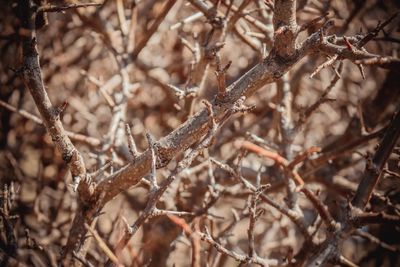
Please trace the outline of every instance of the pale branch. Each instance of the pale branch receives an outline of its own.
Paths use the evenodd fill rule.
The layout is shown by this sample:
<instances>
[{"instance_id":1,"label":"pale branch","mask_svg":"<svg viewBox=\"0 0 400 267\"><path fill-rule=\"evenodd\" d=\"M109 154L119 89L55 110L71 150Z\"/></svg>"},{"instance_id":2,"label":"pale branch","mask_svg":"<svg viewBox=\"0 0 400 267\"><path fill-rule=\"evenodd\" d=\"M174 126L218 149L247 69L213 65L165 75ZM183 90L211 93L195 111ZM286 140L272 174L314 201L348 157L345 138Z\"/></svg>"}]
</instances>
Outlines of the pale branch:
<instances>
[{"instance_id":1,"label":"pale branch","mask_svg":"<svg viewBox=\"0 0 400 267\"><path fill-rule=\"evenodd\" d=\"M242 15L243 10L245 9L248 4L249 6L250 0L244 0L241 4L237 9L238 10L234 10L234 15L231 16L228 22L228 26L227 31L229 32L232 30L236 23Z\"/></svg>"},{"instance_id":2,"label":"pale branch","mask_svg":"<svg viewBox=\"0 0 400 267\"><path fill-rule=\"evenodd\" d=\"M295 131L299 131L301 128L307 121L311 116L322 104L335 101L335 99L329 98L327 96L337 83L341 77L340 73L342 72L343 68L343 61L340 61L339 65L335 71L335 75L332 79L329 86L328 86L316 102L315 102L300 114L297 122L295 127ZM336 60L337 56L334 56L333 59ZM319 66L325 65L324 64L329 61L327 61L323 64Z\"/></svg>"},{"instance_id":3,"label":"pale branch","mask_svg":"<svg viewBox=\"0 0 400 267\"><path fill-rule=\"evenodd\" d=\"M111 161L109 161L100 168L99 169L94 171L90 173L87 174L91 177L96 177L104 173L107 169L112 167L113 166L113 162Z\"/></svg>"},{"instance_id":4,"label":"pale branch","mask_svg":"<svg viewBox=\"0 0 400 267\"><path fill-rule=\"evenodd\" d=\"M181 211L167 210L163 210L155 208L151 214L148 218L149 219L153 218L155 217L172 215L180 217L191 217L195 216L195 213L193 212Z\"/></svg>"},{"instance_id":5,"label":"pale branch","mask_svg":"<svg viewBox=\"0 0 400 267\"><path fill-rule=\"evenodd\" d=\"M312 73L311 73L309 77L312 78L323 69L329 66L330 66L335 63L338 57L338 55L335 55L329 58L323 63L317 67L315 71Z\"/></svg>"},{"instance_id":6,"label":"pale branch","mask_svg":"<svg viewBox=\"0 0 400 267\"><path fill-rule=\"evenodd\" d=\"M28 119L38 124L43 124L43 122L40 118L33 114L32 114L25 110L21 109L19 109L1 100L0 101L0 106L4 107L5 108L22 116L23 117Z\"/></svg>"},{"instance_id":7,"label":"pale branch","mask_svg":"<svg viewBox=\"0 0 400 267\"><path fill-rule=\"evenodd\" d=\"M151 190L156 190L158 189L158 185L156 177L156 150L154 144L155 142L153 138L150 133L146 133L146 137L151 154L151 168L149 180L151 185Z\"/></svg>"},{"instance_id":8,"label":"pale branch","mask_svg":"<svg viewBox=\"0 0 400 267\"><path fill-rule=\"evenodd\" d=\"M93 235L99 247L109 259L113 262L118 266L123 266L119 261L117 257L107 245L105 242L96 231L89 226L90 225L85 224L85 228Z\"/></svg>"},{"instance_id":9,"label":"pale branch","mask_svg":"<svg viewBox=\"0 0 400 267\"><path fill-rule=\"evenodd\" d=\"M206 18L212 20L215 15L215 9L214 11L213 7L209 7L205 1L199 0L189 0L190 4L197 8L200 11L204 14Z\"/></svg>"},{"instance_id":10,"label":"pale branch","mask_svg":"<svg viewBox=\"0 0 400 267\"><path fill-rule=\"evenodd\" d=\"M203 17L203 13L201 12L197 12L185 18L171 26L170 25L170 30L174 30L178 29L184 25L191 22L195 21L200 18Z\"/></svg>"},{"instance_id":11,"label":"pale branch","mask_svg":"<svg viewBox=\"0 0 400 267\"><path fill-rule=\"evenodd\" d=\"M257 187L256 191L252 194L249 207L249 211L250 217L249 226L247 231L249 243L248 246L249 248L248 255L250 259L257 257L257 253L255 247L255 233L254 235L255 225L257 220L264 212L265 211L261 209L257 209L258 199L260 195L265 189L269 187L269 185L260 186L259 181L260 183L260 179L258 179L257 183Z\"/></svg>"},{"instance_id":12,"label":"pale branch","mask_svg":"<svg viewBox=\"0 0 400 267\"><path fill-rule=\"evenodd\" d=\"M287 72L277 83L277 94L279 97L279 103L277 111L279 120L279 127L281 138L280 143L279 141L280 152L288 161L293 159L293 141L296 135L292 109L293 101L293 95L290 84L289 79L289 75ZM294 210L300 214L302 212L298 204L298 192L296 192L296 188L295 183L291 178L289 174L291 172L285 172L283 177L285 182L287 198L286 196L286 202L289 207ZM295 180L302 180L295 178L300 176L296 173L295 177L294 175ZM285 166L289 166L288 162Z\"/></svg>"},{"instance_id":13,"label":"pale branch","mask_svg":"<svg viewBox=\"0 0 400 267\"><path fill-rule=\"evenodd\" d=\"M294 211L289 209L286 207L276 202L270 197L265 194L260 194L260 199L280 212L284 215L288 217L299 229L305 238L309 241L310 237L302 217ZM242 182L244 186L252 192L256 192L257 188L249 182L232 168L228 165L220 162L212 158L211 157L211 162L222 169L226 171L234 177Z\"/></svg>"},{"instance_id":14,"label":"pale branch","mask_svg":"<svg viewBox=\"0 0 400 267\"><path fill-rule=\"evenodd\" d=\"M350 260L346 258L342 255L340 255L336 261L342 265L342 266L353 267L358 267L360 266L354 263Z\"/></svg>"},{"instance_id":15,"label":"pale branch","mask_svg":"<svg viewBox=\"0 0 400 267\"><path fill-rule=\"evenodd\" d=\"M319 246L318 251L309 257L306 262L303 266L325 266L327 262L332 260L335 259L335 256L339 256L337 251L338 240L336 238L334 239L330 239L325 241Z\"/></svg>"},{"instance_id":16,"label":"pale branch","mask_svg":"<svg viewBox=\"0 0 400 267\"><path fill-rule=\"evenodd\" d=\"M255 256L251 258L247 255L244 255L228 249L223 246L214 240L211 236L207 228L205 233L198 233L203 241L207 242L208 243L213 246L216 250L230 257L231 257L237 261L243 263L252 264L250 263L256 264L262 266L279 266L280 262L277 260L269 259L265 259L258 256Z\"/></svg>"},{"instance_id":17,"label":"pale branch","mask_svg":"<svg viewBox=\"0 0 400 267\"><path fill-rule=\"evenodd\" d=\"M128 33L128 24L126 20L125 15L124 4L122 0L117 0L115 1L116 3L118 19L120 27L121 32L125 37Z\"/></svg>"},{"instance_id":18,"label":"pale branch","mask_svg":"<svg viewBox=\"0 0 400 267\"><path fill-rule=\"evenodd\" d=\"M253 17L253 16L248 15L245 9L242 14L242 17L253 26L259 30L269 38L266 41L270 44L268 45L272 44L272 40L268 37L271 35L272 27ZM237 12L239 8L234 5L234 1L231 1L231 2L228 6L225 0L223 2L228 8L230 7L233 12Z\"/></svg>"}]
</instances>

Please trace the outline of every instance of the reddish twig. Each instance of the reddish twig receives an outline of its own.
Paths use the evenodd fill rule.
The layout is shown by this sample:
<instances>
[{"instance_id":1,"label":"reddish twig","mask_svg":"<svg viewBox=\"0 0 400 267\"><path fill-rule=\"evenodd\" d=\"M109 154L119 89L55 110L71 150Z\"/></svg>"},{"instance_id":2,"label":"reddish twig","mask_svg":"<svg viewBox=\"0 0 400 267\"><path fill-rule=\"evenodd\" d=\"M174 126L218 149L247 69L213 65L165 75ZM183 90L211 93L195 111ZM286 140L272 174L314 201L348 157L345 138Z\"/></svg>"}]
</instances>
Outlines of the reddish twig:
<instances>
[{"instance_id":1,"label":"reddish twig","mask_svg":"<svg viewBox=\"0 0 400 267\"><path fill-rule=\"evenodd\" d=\"M307 149L303 152L295 157L289 164L288 167L291 169L295 167L298 164L302 162L308 158L312 154L321 152L321 148L319 147L314 147L314 146Z\"/></svg>"},{"instance_id":2,"label":"reddish twig","mask_svg":"<svg viewBox=\"0 0 400 267\"><path fill-rule=\"evenodd\" d=\"M291 173L294 180L299 187L303 186L304 185L304 181L296 171L289 168L289 164L288 160L283 157L276 152L271 151L267 150L248 141L238 141L234 143L237 148L243 148L251 151L259 155L260 156L265 157L271 159L288 171Z\"/></svg>"}]
</instances>

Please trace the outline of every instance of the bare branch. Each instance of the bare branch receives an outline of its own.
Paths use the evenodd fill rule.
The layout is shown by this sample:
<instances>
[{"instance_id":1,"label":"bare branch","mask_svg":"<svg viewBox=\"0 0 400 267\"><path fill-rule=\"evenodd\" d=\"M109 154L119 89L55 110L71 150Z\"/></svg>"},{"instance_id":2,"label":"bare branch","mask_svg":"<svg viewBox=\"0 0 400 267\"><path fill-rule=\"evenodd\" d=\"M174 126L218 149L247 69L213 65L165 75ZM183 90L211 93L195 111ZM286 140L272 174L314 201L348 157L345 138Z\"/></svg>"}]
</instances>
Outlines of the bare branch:
<instances>
[{"instance_id":1,"label":"bare branch","mask_svg":"<svg viewBox=\"0 0 400 267\"><path fill-rule=\"evenodd\" d=\"M107 245L95 230L90 227L89 225L85 224L85 227L94 237L102 251L108 256L110 260L114 262L117 266L122 266L124 265L120 264L118 259L116 256Z\"/></svg>"},{"instance_id":2,"label":"bare branch","mask_svg":"<svg viewBox=\"0 0 400 267\"><path fill-rule=\"evenodd\" d=\"M152 24L146 32L146 34L138 43L135 47L130 57L130 60L134 61L138 56L147 43L153 35L157 30L159 26L175 3L176 3L176 0L168 0L159 14Z\"/></svg>"}]
</instances>

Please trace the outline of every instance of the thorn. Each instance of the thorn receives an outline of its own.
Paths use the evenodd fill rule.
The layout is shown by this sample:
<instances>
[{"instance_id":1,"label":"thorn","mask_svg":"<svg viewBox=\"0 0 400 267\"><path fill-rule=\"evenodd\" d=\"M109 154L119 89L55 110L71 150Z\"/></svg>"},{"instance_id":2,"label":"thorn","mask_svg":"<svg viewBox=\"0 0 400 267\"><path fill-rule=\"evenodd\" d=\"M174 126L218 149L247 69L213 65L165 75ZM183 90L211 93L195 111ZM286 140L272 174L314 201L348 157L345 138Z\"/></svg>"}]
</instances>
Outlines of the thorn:
<instances>
[{"instance_id":1,"label":"thorn","mask_svg":"<svg viewBox=\"0 0 400 267\"><path fill-rule=\"evenodd\" d=\"M68 102L66 101L64 101L63 104L56 108L55 109L55 116L60 119L62 119L63 112L64 112L68 105Z\"/></svg>"},{"instance_id":2,"label":"thorn","mask_svg":"<svg viewBox=\"0 0 400 267\"><path fill-rule=\"evenodd\" d=\"M353 46L351 44L348 39L344 36L343 37L343 38L347 47L350 51L354 52Z\"/></svg>"}]
</instances>

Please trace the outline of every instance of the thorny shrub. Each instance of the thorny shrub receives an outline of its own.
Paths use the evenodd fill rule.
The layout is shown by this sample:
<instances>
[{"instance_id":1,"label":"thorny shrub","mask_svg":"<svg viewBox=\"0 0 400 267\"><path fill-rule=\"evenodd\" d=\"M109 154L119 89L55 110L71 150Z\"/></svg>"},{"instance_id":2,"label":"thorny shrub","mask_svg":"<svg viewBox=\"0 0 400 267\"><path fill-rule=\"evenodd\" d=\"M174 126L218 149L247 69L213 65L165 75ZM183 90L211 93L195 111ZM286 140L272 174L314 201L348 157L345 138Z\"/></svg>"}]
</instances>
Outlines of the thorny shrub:
<instances>
[{"instance_id":1,"label":"thorny shrub","mask_svg":"<svg viewBox=\"0 0 400 267\"><path fill-rule=\"evenodd\" d=\"M94 2L66 0L5 0L0 3L0 77L1 81L0 179L0 266L234 266L238 264L269 266L400 266L399 148L396 143L400 134L400 87L398 54L400 50L399 1L215 0L211 1L195 0L98 0Z\"/></svg>"}]
</instances>

